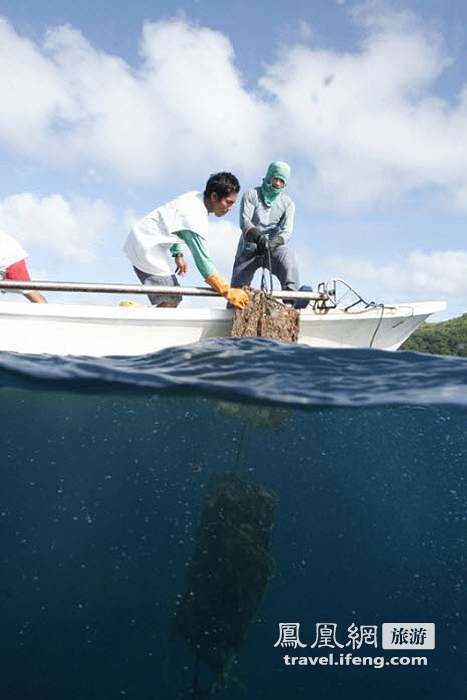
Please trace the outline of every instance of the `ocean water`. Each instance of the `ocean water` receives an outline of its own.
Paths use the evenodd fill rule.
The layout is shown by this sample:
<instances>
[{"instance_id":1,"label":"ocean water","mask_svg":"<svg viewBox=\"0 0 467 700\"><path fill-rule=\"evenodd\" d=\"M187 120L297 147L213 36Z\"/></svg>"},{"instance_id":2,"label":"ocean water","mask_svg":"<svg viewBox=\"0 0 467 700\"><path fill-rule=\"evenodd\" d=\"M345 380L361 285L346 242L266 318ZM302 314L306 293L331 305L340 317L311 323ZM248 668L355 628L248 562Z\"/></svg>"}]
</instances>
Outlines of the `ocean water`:
<instances>
[{"instance_id":1,"label":"ocean water","mask_svg":"<svg viewBox=\"0 0 467 700\"><path fill-rule=\"evenodd\" d=\"M7 700L176 700L180 698L257 699L369 699L452 700L465 697L467 485L467 360L367 350L322 350L281 344L262 339L223 339L137 358L65 358L0 355L1 472L0 511L0 698ZM422 649L418 637L413 650L382 649L382 623L407 631L403 624L436 624L435 649ZM415 657L425 657L426 666L412 665Z\"/></svg>"}]
</instances>

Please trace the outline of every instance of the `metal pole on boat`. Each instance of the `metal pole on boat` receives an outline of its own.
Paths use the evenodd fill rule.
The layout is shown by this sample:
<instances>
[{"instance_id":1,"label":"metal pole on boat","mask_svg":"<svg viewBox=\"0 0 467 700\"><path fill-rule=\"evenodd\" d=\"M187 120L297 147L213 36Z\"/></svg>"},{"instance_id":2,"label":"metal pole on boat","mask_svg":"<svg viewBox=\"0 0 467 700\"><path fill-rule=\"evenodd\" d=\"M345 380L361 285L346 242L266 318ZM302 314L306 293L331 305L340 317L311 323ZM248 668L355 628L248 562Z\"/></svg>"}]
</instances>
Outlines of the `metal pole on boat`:
<instances>
[{"instance_id":1,"label":"metal pole on boat","mask_svg":"<svg viewBox=\"0 0 467 700\"><path fill-rule=\"evenodd\" d=\"M143 294L154 293L171 295L175 294L180 295L206 297L219 297L217 293L210 288L202 287L185 287L121 284L37 281L0 280L0 292L15 291L46 291L92 293L127 294ZM279 299L323 301L329 298L328 294L324 293L289 291L273 291L271 296Z\"/></svg>"}]
</instances>

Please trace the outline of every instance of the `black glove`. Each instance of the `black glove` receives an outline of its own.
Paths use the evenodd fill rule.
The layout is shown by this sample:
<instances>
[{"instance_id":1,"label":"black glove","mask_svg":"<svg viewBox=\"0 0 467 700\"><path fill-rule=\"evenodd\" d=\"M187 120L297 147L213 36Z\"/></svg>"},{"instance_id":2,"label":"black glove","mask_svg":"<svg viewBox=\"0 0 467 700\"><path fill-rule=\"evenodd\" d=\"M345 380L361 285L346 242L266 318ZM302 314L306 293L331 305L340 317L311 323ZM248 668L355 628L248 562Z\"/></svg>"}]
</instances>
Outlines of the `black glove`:
<instances>
[{"instance_id":1,"label":"black glove","mask_svg":"<svg viewBox=\"0 0 467 700\"><path fill-rule=\"evenodd\" d=\"M264 255L267 253L268 245L268 237L264 234L257 228L250 228L245 237L247 241L256 244L257 248L257 255Z\"/></svg>"},{"instance_id":2,"label":"black glove","mask_svg":"<svg viewBox=\"0 0 467 700\"><path fill-rule=\"evenodd\" d=\"M283 245L285 242L282 236L278 236L269 240L269 247L270 251L274 250L281 245Z\"/></svg>"},{"instance_id":3,"label":"black glove","mask_svg":"<svg viewBox=\"0 0 467 700\"><path fill-rule=\"evenodd\" d=\"M249 242L253 243L257 243L258 239L262 236L260 229L253 227L249 229L245 235L246 240Z\"/></svg>"},{"instance_id":4,"label":"black glove","mask_svg":"<svg viewBox=\"0 0 467 700\"><path fill-rule=\"evenodd\" d=\"M267 253L268 245L268 239L266 235L263 234L262 233L256 241L257 251L258 255L264 255Z\"/></svg>"}]
</instances>

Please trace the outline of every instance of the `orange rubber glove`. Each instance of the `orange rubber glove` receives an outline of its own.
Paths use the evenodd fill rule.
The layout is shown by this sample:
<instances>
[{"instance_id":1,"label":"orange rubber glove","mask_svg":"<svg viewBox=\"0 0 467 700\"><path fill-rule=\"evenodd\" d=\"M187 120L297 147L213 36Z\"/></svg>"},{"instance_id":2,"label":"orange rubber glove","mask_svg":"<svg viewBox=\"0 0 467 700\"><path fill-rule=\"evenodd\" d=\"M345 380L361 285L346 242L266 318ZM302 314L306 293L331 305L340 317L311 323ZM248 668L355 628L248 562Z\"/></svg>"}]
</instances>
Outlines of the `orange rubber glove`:
<instances>
[{"instance_id":1,"label":"orange rubber glove","mask_svg":"<svg viewBox=\"0 0 467 700\"><path fill-rule=\"evenodd\" d=\"M216 272L206 278L206 282L217 292L227 299L231 304L240 309L243 309L249 302L249 296L247 292L241 289L235 288L231 288L223 277Z\"/></svg>"}]
</instances>

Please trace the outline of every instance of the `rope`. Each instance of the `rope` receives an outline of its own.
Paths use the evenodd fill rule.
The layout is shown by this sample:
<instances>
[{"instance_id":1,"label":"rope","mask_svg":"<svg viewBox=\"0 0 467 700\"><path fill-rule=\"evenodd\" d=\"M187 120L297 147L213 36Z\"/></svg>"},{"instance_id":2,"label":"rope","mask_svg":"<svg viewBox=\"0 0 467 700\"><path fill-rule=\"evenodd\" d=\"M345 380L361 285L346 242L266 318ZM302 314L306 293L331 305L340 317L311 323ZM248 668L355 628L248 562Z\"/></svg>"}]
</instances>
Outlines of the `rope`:
<instances>
[{"instance_id":1,"label":"rope","mask_svg":"<svg viewBox=\"0 0 467 700\"><path fill-rule=\"evenodd\" d=\"M353 313L363 313L369 309L381 308L381 313L377 321L375 329L370 340L369 347L372 348L376 337L382 323L384 312L387 307L382 303L377 304L375 301L367 301L350 285L342 279L333 279L323 284L325 292L331 295L328 289L328 283L333 282L333 290L335 297L333 304L336 309L338 305L347 294L351 293L358 297L356 301L343 308L343 312L348 313L353 308L360 304L364 304L365 309ZM337 282L347 288L343 295L339 298L337 298Z\"/></svg>"},{"instance_id":2,"label":"rope","mask_svg":"<svg viewBox=\"0 0 467 700\"><path fill-rule=\"evenodd\" d=\"M375 339L382 322L385 308L384 304L377 304L379 305L375 305L375 307L380 307L381 309L381 314L374 332L370 341L369 347L371 348L373 347L373 343Z\"/></svg>"},{"instance_id":3,"label":"rope","mask_svg":"<svg viewBox=\"0 0 467 700\"><path fill-rule=\"evenodd\" d=\"M269 245L269 238L267 238L266 250L266 254L262 255L262 269L261 284L260 286L261 290L267 294L271 294L273 291L273 277L272 272L271 253ZM267 289L266 276L266 272L267 268L269 272L269 290ZM268 259L268 266L265 266L266 259L266 255Z\"/></svg>"}]
</instances>

